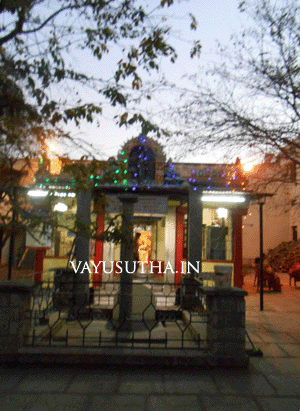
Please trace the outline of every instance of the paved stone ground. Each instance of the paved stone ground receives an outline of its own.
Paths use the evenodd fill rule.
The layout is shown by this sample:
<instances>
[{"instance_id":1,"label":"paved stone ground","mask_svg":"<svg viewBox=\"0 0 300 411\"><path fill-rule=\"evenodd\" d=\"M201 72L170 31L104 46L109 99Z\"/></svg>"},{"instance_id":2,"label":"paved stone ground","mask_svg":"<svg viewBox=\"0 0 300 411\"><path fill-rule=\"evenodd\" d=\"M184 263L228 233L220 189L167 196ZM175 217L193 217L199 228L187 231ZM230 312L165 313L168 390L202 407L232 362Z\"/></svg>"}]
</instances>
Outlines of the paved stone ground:
<instances>
[{"instance_id":1,"label":"paved stone ground","mask_svg":"<svg viewBox=\"0 0 300 411\"><path fill-rule=\"evenodd\" d=\"M178 410L232 411L300 411L300 331L299 324L300 288L288 287L288 275L280 275L283 286L282 293L265 293L264 298L264 312L259 311L259 295L254 288L246 298L247 321L247 329L255 346L262 349L264 354L263 358L251 357L248 369L190 369L131 367L75 366L63 366L57 365L49 366L21 364L17 365L0 364L0 408L7 411L23 410L34 411L62 410L73 411L117 411L121 410L140 411L174 411ZM245 279L245 288L252 288L253 278L248 275Z\"/></svg>"}]
</instances>

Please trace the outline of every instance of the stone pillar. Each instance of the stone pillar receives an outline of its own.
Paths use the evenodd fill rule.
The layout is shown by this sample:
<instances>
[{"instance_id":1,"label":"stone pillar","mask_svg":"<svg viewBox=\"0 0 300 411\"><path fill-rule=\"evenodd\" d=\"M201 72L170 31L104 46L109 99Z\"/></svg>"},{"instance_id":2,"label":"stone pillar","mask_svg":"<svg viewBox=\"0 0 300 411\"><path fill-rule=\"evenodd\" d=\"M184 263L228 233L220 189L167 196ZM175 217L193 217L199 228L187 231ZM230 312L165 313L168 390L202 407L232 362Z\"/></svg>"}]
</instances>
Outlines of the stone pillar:
<instances>
[{"instance_id":1,"label":"stone pillar","mask_svg":"<svg viewBox=\"0 0 300 411\"><path fill-rule=\"evenodd\" d=\"M93 279L93 287L98 288L100 287L100 283L102 282L102 263L99 264L100 261L103 261L103 257L104 245L103 241L97 240L96 239L95 250L95 256L94 263L97 268L98 265L97 271L94 266ZM104 207L103 207L98 210L97 215L96 223L97 225L97 230L96 234L99 236L104 232L105 222L105 211Z\"/></svg>"},{"instance_id":2,"label":"stone pillar","mask_svg":"<svg viewBox=\"0 0 300 411\"><path fill-rule=\"evenodd\" d=\"M123 194L118 197L123 204L122 217L122 227L123 239L121 243L120 259L122 266L122 272L120 276L119 312L119 323L122 329L127 330L131 329L132 299L132 288L134 251L133 250L133 225L134 205L138 200L137 196L130 194ZM128 271L126 269L126 261L127 263Z\"/></svg>"},{"instance_id":3,"label":"stone pillar","mask_svg":"<svg viewBox=\"0 0 300 411\"><path fill-rule=\"evenodd\" d=\"M91 191L86 191L80 190L77 195L77 212L76 216L78 223L78 232L76 240L76 262L77 268L81 260L81 266L76 275L75 288L75 298L76 306L84 306L88 302L89 286L89 270L86 269L81 273L85 263L89 264L90 259L89 256L89 233L91 221L90 214L91 216Z\"/></svg>"},{"instance_id":4,"label":"stone pillar","mask_svg":"<svg viewBox=\"0 0 300 411\"><path fill-rule=\"evenodd\" d=\"M25 339L29 332L30 324L31 297L34 286L34 281L21 281L15 282L10 281L0 282L0 354L16 354L23 345Z\"/></svg>"},{"instance_id":5,"label":"stone pillar","mask_svg":"<svg viewBox=\"0 0 300 411\"><path fill-rule=\"evenodd\" d=\"M181 275L182 267L181 267L184 256L184 218L186 211L186 207L177 207L176 210L176 238L175 245L176 243L175 256L175 284L179 285L181 281Z\"/></svg>"},{"instance_id":6,"label":"stone pillar","mask_svg":"<svg viewBox=\"0 0 300 411\"><path fill-rule=\"evenodd\" d=\"M172 284L173 286L175 279L175 273L173 272L175 267L175 258L176 236L176 207L168 207L168 214L166 215L165 226L165 251L164 270L166 271L164 274L164 283ZM168 264L171 265L172 269L166 269Z\"/></svg>"},{"instance_id":7,"label":"stone pillar","mask_svg":"<svg viewBox=\"0 0 300 411\"><path fill-rule=\"evenodd\" d=\"M203 287L202 291L206 296L207 320L207 341L209 353L211 354L214 365L219 366L228 366L247 367L249 360L245 350L245 297L248 292L236 287L224 287L220 288L212 287Z\"/></svg>"},{"instance_id":8,"label":"stone pillar","mask_svg":"<svg viewBox=\"0 0 300 411\"><path fill-rule=\"evenodd\" d=\"M200 190L193 190L193 188L190 188L188 202L188 245L187 272L188 270L188 263L192 264L195 268L199 267L199 273L201 272L202 252L202 209L201 194L202 194ZM190 269L191 274L193 269Z\"/></svg>"},{"instance_id":9,"label":"stone pillar","mask_svg":"<svg viewBox=\"0 0 300 411\"><path fill-rule=\"evenodd\" d=\"M233 211L233 249L234 271L234 286L242 288L243 284L243 267L242 244L242 217L247 214L247 209L237 209Z\"/></svg>"}]
</instances>

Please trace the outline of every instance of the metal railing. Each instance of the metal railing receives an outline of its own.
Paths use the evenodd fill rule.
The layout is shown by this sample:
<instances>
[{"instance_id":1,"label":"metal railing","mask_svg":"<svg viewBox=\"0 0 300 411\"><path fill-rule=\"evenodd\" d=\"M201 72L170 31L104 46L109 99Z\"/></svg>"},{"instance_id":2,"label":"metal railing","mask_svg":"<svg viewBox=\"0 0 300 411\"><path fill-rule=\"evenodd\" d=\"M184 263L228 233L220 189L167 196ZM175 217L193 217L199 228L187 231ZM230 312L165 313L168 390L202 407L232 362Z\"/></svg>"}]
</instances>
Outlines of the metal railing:
<instances>
[{"instance_id":1,"label":"metal railing","mask_svg":"<svg viewBox=\"0 0 300 411\"><path fill-rule=\"evenodd\" d=\"M135 278L130 282L128 295L121 294L120 281L116 279L96 284L91 288L89 283L85 283L70 274L63 276L54 275L54 281L39 282L33 292L30 316L31 320L31 329L26 342L26 346L34 346L100 348L121 347L138 348L173 349L190 349L199 350L206 349L206 324L207 320L205 295L201 291L202 281L191 279L188 285L184 281L180 284L164 283L155 278Z\"/></svg>"}]
</instances>

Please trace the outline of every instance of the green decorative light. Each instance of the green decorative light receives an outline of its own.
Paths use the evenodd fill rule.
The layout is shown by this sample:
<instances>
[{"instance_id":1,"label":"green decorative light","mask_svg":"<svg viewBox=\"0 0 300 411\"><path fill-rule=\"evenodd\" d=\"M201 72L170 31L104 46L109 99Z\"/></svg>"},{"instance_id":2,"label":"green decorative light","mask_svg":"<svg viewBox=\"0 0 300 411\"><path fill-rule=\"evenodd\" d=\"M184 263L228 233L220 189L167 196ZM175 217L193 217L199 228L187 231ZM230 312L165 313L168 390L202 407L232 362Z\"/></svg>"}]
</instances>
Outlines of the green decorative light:
<instances>
[{"instance_id":1,"label":"green decorative light","mask_svg":"<svg viewBox=\"0 0 300 411\"><path fill-rule=\"evenodd\" d=\"M123 151L122 150L121 155L124 155L125 153L125 151Z\"/></svg>"},{"instance_id":2,"label":"green decorative light","mask_svg":"<svg viewBox=\"0 0 300 411\"><path fill-rule=\"evenodd\" d=\"M118 183L117 182L117 180L114 180L114 184Z\"/></svg>"},{"instance_id":3,"label":"green decorative light","mask_svg":"<svg viewBox=\"0 0 300 411\"><path fill-rule=\"evenodd\" d=\"M92 175L91 174L90 179L93 179L94 177L94 175Z\"/></svg>"},{"instance_id":4,"label":"green decorative light","mask_svg":"<svg viewBox=\"0 0 300 411\"><path fill-rule=\"evenodd\" d=\"M123 181L124 186L125 185L129 182L125 179Z\"/></svg>"},{"instance_id":5,"label":"green decorative light","mask_svg":"<svg viewBox=\"0 0 300 411\"><path fill-rule=\"evenodd\" d=\"M96 179L100 179L100 176L96 176Z\"/></svg>"},{"instance_id":6,"label":"green decorative light","mask_svg":"<svg viewBox=\"0 0 300 411\"><path fill-rule=\"evenodd\" d=\"M127 174L127 170L124 170L124 174Z\"/></svg>"},{"instance_id":7,"label":"green decorative light","mask_svg":"<svg viewBox=\"0 0 300 411\"><path fill-rule=\"evenodd\" d=\"M98 185L98 183L95 183L95 187L99 186Z\"/></svg>"},{"instance_id":8,"label":"green decorative light","mask_svg":"<svg viewBox=\"0 0 300 411\"><path fill-rule=\"evenodd\" d=\"M39 163L42 164L43 164L43 158L40 158L40 159Z\"/></svg>"},{"instance_id":9,"label":"green decorative light","mask_svg":"<svg viewBox=\"0 0 300 411\"><path fill-rule=\"evenodd\" d=\"M117 174L118 174L120 170L118 169L114 172Z\"/></svg>"},{"instance_id":10,"label":"green decorative light","mask_svg":"<svg viewBox=\"0 0 300 411\"><path fill-rule=\"evenodd\" d=\"M127 163L128 161L128 159L126 159L125 158L124 163Z\"/></svg>"},{"instance_id":11,"label":"green decorative light","mask_svg":"<svg viewBox=\"0 0 300 411\"><path fill-rule=\"evenodd\" d=\"M70 187L67 185L66 188L67 189Z\"/></svg>"},{"instance_id":12,"label":"green decorative light","mask_svg":"<svg viewBox=\"0 0 300 411\"><path fill-rule=\"evenodd\" d=\"M48 178L47 177L46 182L49 182L51 180Z\"/></svg>"}]
</instances>

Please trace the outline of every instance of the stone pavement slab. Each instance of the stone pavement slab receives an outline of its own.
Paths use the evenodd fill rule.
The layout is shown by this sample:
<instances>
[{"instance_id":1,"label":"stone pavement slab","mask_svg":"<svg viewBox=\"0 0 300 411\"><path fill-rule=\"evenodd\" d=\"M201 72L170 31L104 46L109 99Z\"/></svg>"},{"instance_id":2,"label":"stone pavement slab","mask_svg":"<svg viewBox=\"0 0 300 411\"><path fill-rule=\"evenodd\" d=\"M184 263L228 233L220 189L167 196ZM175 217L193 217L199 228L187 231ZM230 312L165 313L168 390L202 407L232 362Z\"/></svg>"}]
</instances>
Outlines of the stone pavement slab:
<instances>
[{"instance_id":1,"label":"stone pavement slab","mask_svg":"<svg viewBox=\"0 0 300 411\"><path fill-rule=\"evenodd\" d=\"M250 397L232 396L222 396L203 396L203 402L206 408L204 409L211 411L261 411L257 403L254 399Z\"/></svg>"},{"instance_id":2,"label":"stone pavement slab","mask_svg":"<svg viewBox=\"0 0 300 411\"><path fill-rule=\"evenodd\" d=\"M137 393L144 394L149 394L154 392L159 393L164 393L163 386L163 379L161 375L150 375L140 372L142 373L130 373L125 376L122 375L119 389L121 394Z\"/></svg>"},{"instance_id":3,"label":"stone pavement slab","mask_svg":"<svg viewBox=\"0 0 300 411\"><path fill-rule=\"evenodd\" d=\"M259 405L261 406L263 411L281 411L285 410L290 411L299 411L300 407L300 403L299 399L293 398L281 398L275 397L277 398L260 398L258 401Z\"/></svg>"},{"instance_id":4,"label":"stone pavement slab","mask_svg":"<svg viewBox=\"0 0 300 411\"><path fill-rule=\"evenodd\" d=\"M34 403L33 403L25 410L32 411L64 411L68 410L73 411L82 411L88 409L90 401L89 396L65 394L46 394L35 399Z\"/></svg>"},{"instance_id":5,"label":"stone pavement slab","mask_svg":"<svg viewBox=\"0 0 300 411\"><path fill-rule=\"evenodd\" d=\"M146 410L153 411L159 411L157 410L166 411L181 411L185 410L194 411L202 411L205 409L201 405L196 395L185 395L181 396L169 395L163 395L161 396L150 396L149 401L149 406Z\"/></svg>"},{"instance_id":6,"label":"stone pavement slab","mask_svg":"<svg viewBox=\"0 0 300 411\"><path fill-rule=\"evenodd\" d=\"M113 375L108 370L107 372L103 371L100 373L96 370L79 370L71 381L67 390L67 392L71 393L90 394L98 394L100 389L102 394L112 394L116 393L119 383L119 379L117 375Z\"/></svg>"},{"instance_id":7,"label":"stone pavement slab","mask_svg":"<svg viewBox=\"0 0 300 411\"><path fill-rule=\"evenodd\" d=\"M182 394L187 393L192 394L213 394L217 393L217 388L215 382L210 374L204 371L201 375L201 377L192 373L183 372L182 374L172 373L166 373L164 377L164 384L166 392L172 394Z\"/></svg>"},{"instance_id":8,"label":"stone pavement slab","mask_svg":"<svg viewBox=\"0 0 300 411\"><path fill-rule=\"evenodd\" d=\"M240 373L231 374L221 373L214 376L217 386L220 392L224 394L236 394L249 396L250 395L263 395L265 396L274 395L276 392L274 388L268 381L264 375L252 373L246 374L238 374Z\"/></svg>"},{"instance_id":9,"label":"stone pavement slab","mask_svg":"<svg viewBox=\"0 0 300 411\"><path fill-rule=\"evenodd\" d=\"M101 396L97 396L93 397L92 402L90 406L89 411L98 411L102 410L109 411L145 411L146 402L146 398L141 395L118 395L114 396L109 396L105 397Z\"/></svg>"},{"instance_id":10,"label":"stone pavement slab","mask_svg":"<svg viewBox=\"0 0 300 411\"><path fill-rule=\"evenodd\" d=\"M22 411L29 410L32 405L33 404L37 401L38 397L37 395L22 394L18 394L17 392L15 393L8 393L2 394L0 395L0 399L1 409L5 410L6 411L17 411L15 410Z\"/></svg>"},{"instance_id":11,"label":"stone pavement slab","mask_svg":"<svg viewBox=\"0 0 300 411\"><path fill-rule=\"evenodd\" d=\"M33 374L29 375L19 382L18 387L18 392L39 392L44 393L57 392L64 392L67 386L70 381L71 375L63 370L46 370L34 372Z\"/></svg>"}]
</instances>

